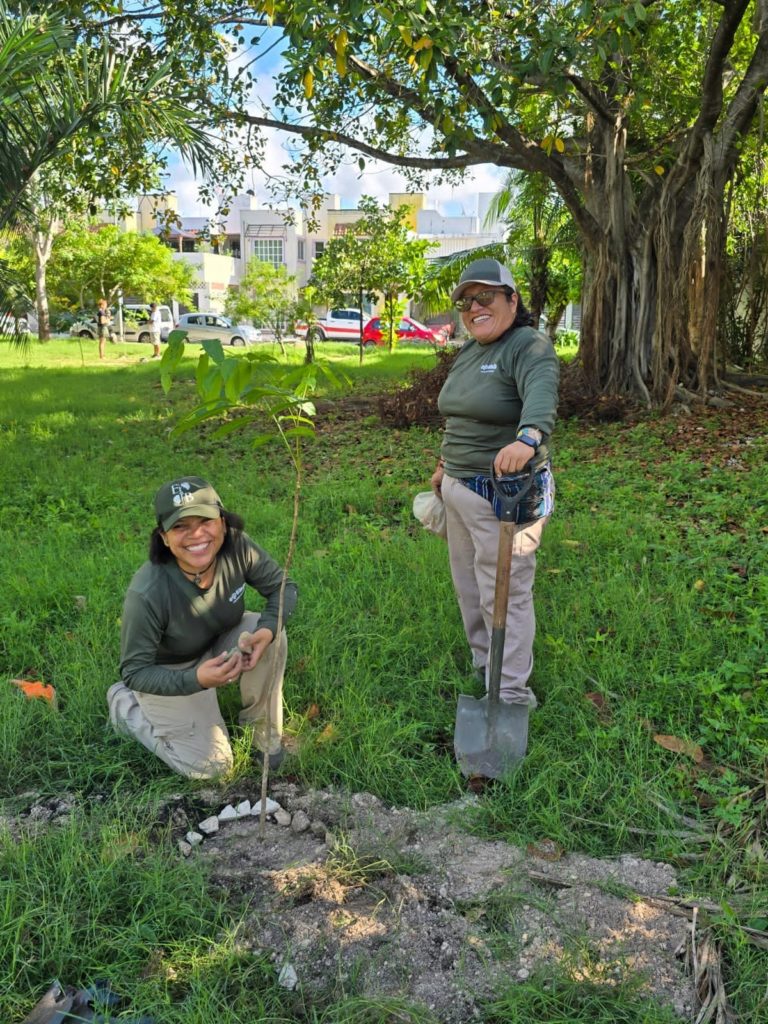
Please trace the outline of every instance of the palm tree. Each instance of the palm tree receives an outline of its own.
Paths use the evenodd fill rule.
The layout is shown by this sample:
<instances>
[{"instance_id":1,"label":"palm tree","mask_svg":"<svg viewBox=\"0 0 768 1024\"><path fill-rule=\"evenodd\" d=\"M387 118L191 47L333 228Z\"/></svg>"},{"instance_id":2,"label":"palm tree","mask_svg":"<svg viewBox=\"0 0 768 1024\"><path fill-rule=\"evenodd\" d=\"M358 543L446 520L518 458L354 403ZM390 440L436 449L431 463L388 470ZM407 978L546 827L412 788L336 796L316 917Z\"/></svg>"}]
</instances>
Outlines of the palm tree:
<instances>
[{"instance_id":1,"label":"palm tree","mask_svg":"<svg viewBox=\"0 0 768 1024\"><path fill-rule=\"evenodd\" d=\"M539 175L513 171L508 176L502 188L489 204L487 219L505 221L508 229L506 245L510 256L520 269L518 273L526 282L534 324L538 324L541 316L546 313L549 333L552 338L570 298L567 282L555 269L556 256L569 253L574 264L579 264L577 235L572 219L561 197L550 181ZM581 278L578 270L575 276Z\"/></svg>"},{"instance_id":2,"label":"palm tree","mask_svg":"<svg viewBox=\"0 0 768 1024\"><path fill-rule=\"evenodd\" d=\"M55 9L36 10L0 1L0 235L6 236L32 215L30 185L43 166L54 158L65 160L77 140L108 129L127 152L143 152L149 144L172 143L194 170L211 171L213 148L199 115L174 96L173 57L169 56L148 72L137 73L130 55L118 54L106 34L96 47L83 42ZM20 287L6 263L0 259L0 314L19 298Z\"/></svg>"}]
</instances>

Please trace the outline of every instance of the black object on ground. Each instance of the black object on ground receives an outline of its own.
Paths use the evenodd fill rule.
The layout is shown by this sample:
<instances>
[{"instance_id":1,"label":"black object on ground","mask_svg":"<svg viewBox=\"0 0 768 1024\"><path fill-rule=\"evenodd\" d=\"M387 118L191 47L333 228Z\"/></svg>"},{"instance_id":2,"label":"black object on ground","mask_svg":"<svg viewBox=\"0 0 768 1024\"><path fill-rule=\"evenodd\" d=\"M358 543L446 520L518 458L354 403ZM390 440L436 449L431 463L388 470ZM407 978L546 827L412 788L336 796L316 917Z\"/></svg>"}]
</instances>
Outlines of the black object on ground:
<instances>
[{"instance_id":1,"label":"black object on ground","mask_svg":"<svg viewBox=\"0 0 768 1024\"><path fill-rule=\"evenodd\" d=\"M86 989L76 989L71 986L62 986L60 982L54 981L46 993L39 1001L22 1024L104 1024L106 1019L101 1011L117 1009L123 1000L114 993L108 981L100 980ZM140 1018L122 1019L121 1024L155 1024L151 1018L144 1016Z\"/></svg>"}]
</instances>

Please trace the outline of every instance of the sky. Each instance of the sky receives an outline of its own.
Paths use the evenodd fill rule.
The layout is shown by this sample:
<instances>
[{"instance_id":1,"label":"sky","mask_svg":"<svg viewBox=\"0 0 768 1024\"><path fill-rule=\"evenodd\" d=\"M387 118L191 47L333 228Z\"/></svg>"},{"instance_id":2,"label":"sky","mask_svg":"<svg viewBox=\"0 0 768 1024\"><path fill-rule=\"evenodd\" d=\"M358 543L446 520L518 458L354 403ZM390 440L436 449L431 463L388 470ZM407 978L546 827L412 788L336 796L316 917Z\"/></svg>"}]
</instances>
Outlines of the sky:
<instances>
[{"instance_id":1,"label":"sky","mask_svg":"<svg viewBox=\"0 0 768 1024\"><path fill-rule=\"evenodd\" d=\"M405 192L413 190L402 174L387 164L366 159L366 170L361 174L357 163L358 155L350 151L349 158L332 177L325 178L327 193L339 195L342 207L354 208L363 195L372 196L381 202L386 202L390 192ZM480 192L497 192L507 173L491 164L470 168L464 182L458 185L436 184L425 188L426 206L447 216L476 215L478 207L477 197ZM250 46L233 54L232 62L236 67L248 63L258 67L259 73L255 81L251 108L253 112L271 104L274 87L274 76L281 67L281 46L276 43L275 30L270 30L262 36L261 48L267 53L263 58L258 56L259 46ZM213 211L199 199L197 183L189 170L176 161L168 166L171 173L167 183L177 196L179 215L184 216L205 216ZM266 135L265 167L268 172L278 173L287 159L287 145L296 138L270 130ZM268 191L264 174L257 169L249 173L244 188L252 189L260 206L275 203Z\"/></svg>"}]
</instances>

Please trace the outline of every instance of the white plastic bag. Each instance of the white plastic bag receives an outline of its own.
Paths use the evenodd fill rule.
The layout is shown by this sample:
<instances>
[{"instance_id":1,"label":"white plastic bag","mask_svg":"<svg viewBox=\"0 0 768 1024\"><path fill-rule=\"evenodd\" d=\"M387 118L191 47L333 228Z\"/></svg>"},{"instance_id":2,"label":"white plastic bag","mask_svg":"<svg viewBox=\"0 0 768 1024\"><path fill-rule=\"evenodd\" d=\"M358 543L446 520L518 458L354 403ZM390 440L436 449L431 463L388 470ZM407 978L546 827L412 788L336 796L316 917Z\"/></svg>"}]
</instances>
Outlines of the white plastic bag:
<instances>
[{"instance_id":1,"label":"white plastic bag","mask_svg":"<svg viewBox=\"0 0 768 1024\"><path fill-rule=\"evenodd\" d=\"M425 529L445 539L447 538L446 515L443 501L431 491L416 493L413 502L413 514L421 522Z\"/></svg>"}]
</instances>

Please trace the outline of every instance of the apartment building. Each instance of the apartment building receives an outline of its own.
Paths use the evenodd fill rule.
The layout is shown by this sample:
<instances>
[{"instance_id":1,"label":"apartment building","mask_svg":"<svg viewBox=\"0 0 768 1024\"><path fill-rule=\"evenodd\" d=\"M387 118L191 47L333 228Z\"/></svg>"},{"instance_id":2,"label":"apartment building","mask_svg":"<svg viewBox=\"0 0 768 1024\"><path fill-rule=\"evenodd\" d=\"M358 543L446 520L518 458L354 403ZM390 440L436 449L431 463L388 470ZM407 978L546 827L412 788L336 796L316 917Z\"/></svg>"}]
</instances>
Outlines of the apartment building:
<instances>
[{"instance_id":1,"label":"apartment building","mask_svg":"<svg viewBox=\"0 0 768 1024\"><path fill-rule=\"evenodd\" d=\"M302 210L273 210L259 207L251 195L241 195L233 198L226 215L215 222L206 217L188 217L179 213L175 193L141 196L137 205L136 230L156 232L174 250L174 258L183 260L195 267L194 307L202 311L222 312L229 286L239 283L249 260L255 258L286 267L301 288L309 281L314 261L320 256L331 239L342 234L362 216L358 208L343 206L339 195L329 194L311 221ZM483 193L466 197L469 212L447 215L425 206L425 195L418 193L390 193L389 205L394 208L404 205L409 208L407 223L415 236L436 242L428 258L448 256L503 239L502 224L485 225L485 218L492 193Z\"/></svg>"}]
</instances>

